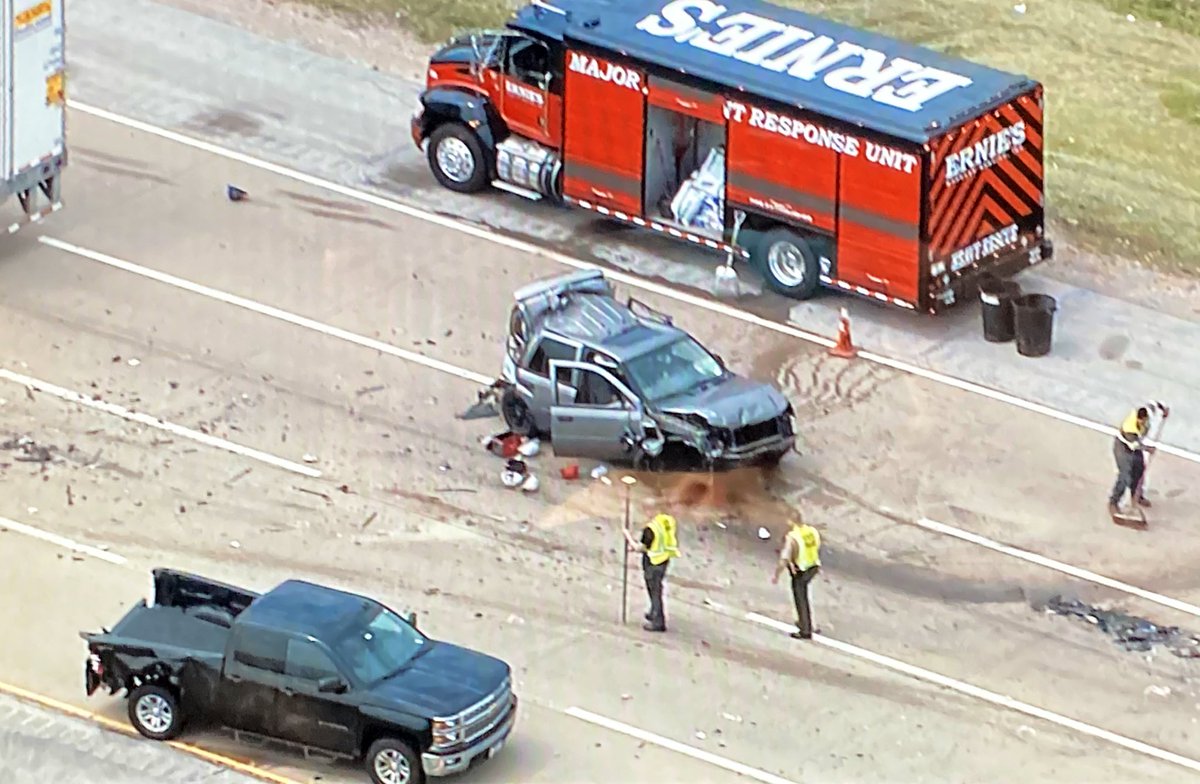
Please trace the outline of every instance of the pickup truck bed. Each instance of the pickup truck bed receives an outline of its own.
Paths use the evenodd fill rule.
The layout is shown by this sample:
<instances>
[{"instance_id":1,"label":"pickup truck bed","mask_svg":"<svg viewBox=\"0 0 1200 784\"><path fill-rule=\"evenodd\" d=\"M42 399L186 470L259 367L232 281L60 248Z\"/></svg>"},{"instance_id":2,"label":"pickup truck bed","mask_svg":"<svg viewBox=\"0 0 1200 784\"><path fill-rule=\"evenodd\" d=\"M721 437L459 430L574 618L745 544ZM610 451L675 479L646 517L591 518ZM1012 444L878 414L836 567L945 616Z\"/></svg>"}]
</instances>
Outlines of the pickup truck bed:
<instances>
[{"instance_id":1,"label":"pickup truck bed","mask_svg":"<svg viewBox=\"0 0 1200 784\"><path fill-rule=\"evenodd\" d=\"M205 617L217 614L212 608L200 607L185 608L164 606L143 607L135 607L111 630L112 638L122 638L132 644L143 646L158 644L166 647L186 649L219 657L223 655L231 629Z\"/></svg>"}]
</instances>

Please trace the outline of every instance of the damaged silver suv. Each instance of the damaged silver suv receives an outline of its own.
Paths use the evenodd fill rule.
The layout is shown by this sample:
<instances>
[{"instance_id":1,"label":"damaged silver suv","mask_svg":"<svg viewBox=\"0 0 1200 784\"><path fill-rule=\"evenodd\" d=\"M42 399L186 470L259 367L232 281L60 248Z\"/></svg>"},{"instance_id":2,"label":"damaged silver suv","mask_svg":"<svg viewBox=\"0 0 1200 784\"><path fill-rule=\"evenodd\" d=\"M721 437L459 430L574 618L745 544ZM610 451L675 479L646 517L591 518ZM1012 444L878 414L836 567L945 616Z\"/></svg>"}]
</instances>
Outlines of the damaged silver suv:
<instances>
[{"instance_id":1,"label":"damaged silver suv","mask_svg":"<svg viewBox=\"0 0 1200 784\"><path fill-rule=\"evenodd\" d=\"M673 325L670 318L633 299L621 304L601 270L586 270L531 283L515 292L499 389L501 412L509 429L522 435L548 438L556 455L628 463L645 470L722 469L751 464L774 466L794 447L793 407L776 388L738 376L686 332Z\"/></svg>"}]
</instances>

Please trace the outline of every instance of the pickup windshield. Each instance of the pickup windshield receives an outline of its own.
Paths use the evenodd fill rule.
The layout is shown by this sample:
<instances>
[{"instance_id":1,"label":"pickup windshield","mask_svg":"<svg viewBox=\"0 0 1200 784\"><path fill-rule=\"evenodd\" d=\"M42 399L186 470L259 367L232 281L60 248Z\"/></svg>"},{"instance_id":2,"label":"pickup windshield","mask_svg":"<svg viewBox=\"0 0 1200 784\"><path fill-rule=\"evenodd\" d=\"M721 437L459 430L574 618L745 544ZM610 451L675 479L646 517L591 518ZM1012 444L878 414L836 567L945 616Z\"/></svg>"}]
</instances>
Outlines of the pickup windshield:
<instances>
[{"instance_id":1,"label":"pickup windshield","mask_svg":"<svg viewBox=\"0 0 1200 784\"><path fill-rule=\"evenodd\" d=\"M684 337L629 360L626 364L629 377L649 402L657 402L688 391L703 383L719 379L725 375L725 371L717 360L695 340L689 337Z\"/></svg>"},{"instance_id":2,"label":"pickup windshield","mask_svg":"<svg viewBox=\"0 0 1200 784\"><path fill-rule=\"evenodd\" d=\"M355 622L347 626L340 635L330 641L331 648L351 670L354 677L365 684L373 684L396 673L415 657L428 648L431 643L411 626L391 611L379 606L370 606Z\"/></svg>"}]
</instances>

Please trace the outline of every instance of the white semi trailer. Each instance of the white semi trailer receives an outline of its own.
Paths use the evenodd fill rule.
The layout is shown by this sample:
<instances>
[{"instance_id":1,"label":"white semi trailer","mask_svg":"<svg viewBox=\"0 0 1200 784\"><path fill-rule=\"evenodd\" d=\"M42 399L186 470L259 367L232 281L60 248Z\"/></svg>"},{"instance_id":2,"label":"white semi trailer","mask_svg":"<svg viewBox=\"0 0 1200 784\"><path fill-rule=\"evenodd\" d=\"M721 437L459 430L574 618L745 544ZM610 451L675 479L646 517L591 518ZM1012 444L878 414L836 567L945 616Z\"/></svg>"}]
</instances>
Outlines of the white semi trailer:
<instances>
[{"instance_id":1,"label":"white semi trailer","mask_svg":"<svg viewBox=\"0 0 1200 784\"><path fill-rule=\"evenodd\" d=\"M3 179L3 202L16 195L23 214L8 226L9 233L60 208L60 177L66 162L65 127L65 51L64 0L0 0L3 9L2 72L3 94L0 98L0 175Z\"/></svg>"}]
</instances>

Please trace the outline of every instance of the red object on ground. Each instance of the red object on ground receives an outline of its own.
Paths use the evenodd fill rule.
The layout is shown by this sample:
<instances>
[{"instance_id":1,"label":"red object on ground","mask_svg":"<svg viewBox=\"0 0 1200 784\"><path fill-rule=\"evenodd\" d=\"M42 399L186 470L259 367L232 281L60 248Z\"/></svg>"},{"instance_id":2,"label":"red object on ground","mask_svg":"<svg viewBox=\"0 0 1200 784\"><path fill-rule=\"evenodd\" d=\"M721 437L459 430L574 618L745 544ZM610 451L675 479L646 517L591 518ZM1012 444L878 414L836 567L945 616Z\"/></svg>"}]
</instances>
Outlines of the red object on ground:
<instances>
[{"instance_id":1,"label":"red object on ground","mask_svg":"<svg viewBox=\"0 0 1200 784\"><path fill-rule=\"evenodd\" d=\"M504 458L512 458L518 454L518 449L521 444L522 440L521 436L514 433L508 435L501 439L501 456Z\"/></svg>"},{"instance_id":2,"label":"red object on ground","mask_svg":"<svg viewBox=\"0 0 1200 784\"><path fill-rule=\"evenodd\" d=\"M833 356L847 359L856 357L858 354L858 349L853 345L851 336L850 325L850 318L847 310L843 308L840 316L837 343L829 349L829 354Z\"/></svg>"},{"instance_id":3,"label":"red object on ground","mask_svg":"<svg viewBox=\"0 0 1200 784\"><path fill-rule=\"evenodd\" d=\"M568 480L575 480L579 478L580 474L580 468L578 464L570 464L570 465L563 467L560 472L563 479Z\"/></svg>"}]
</instances>

